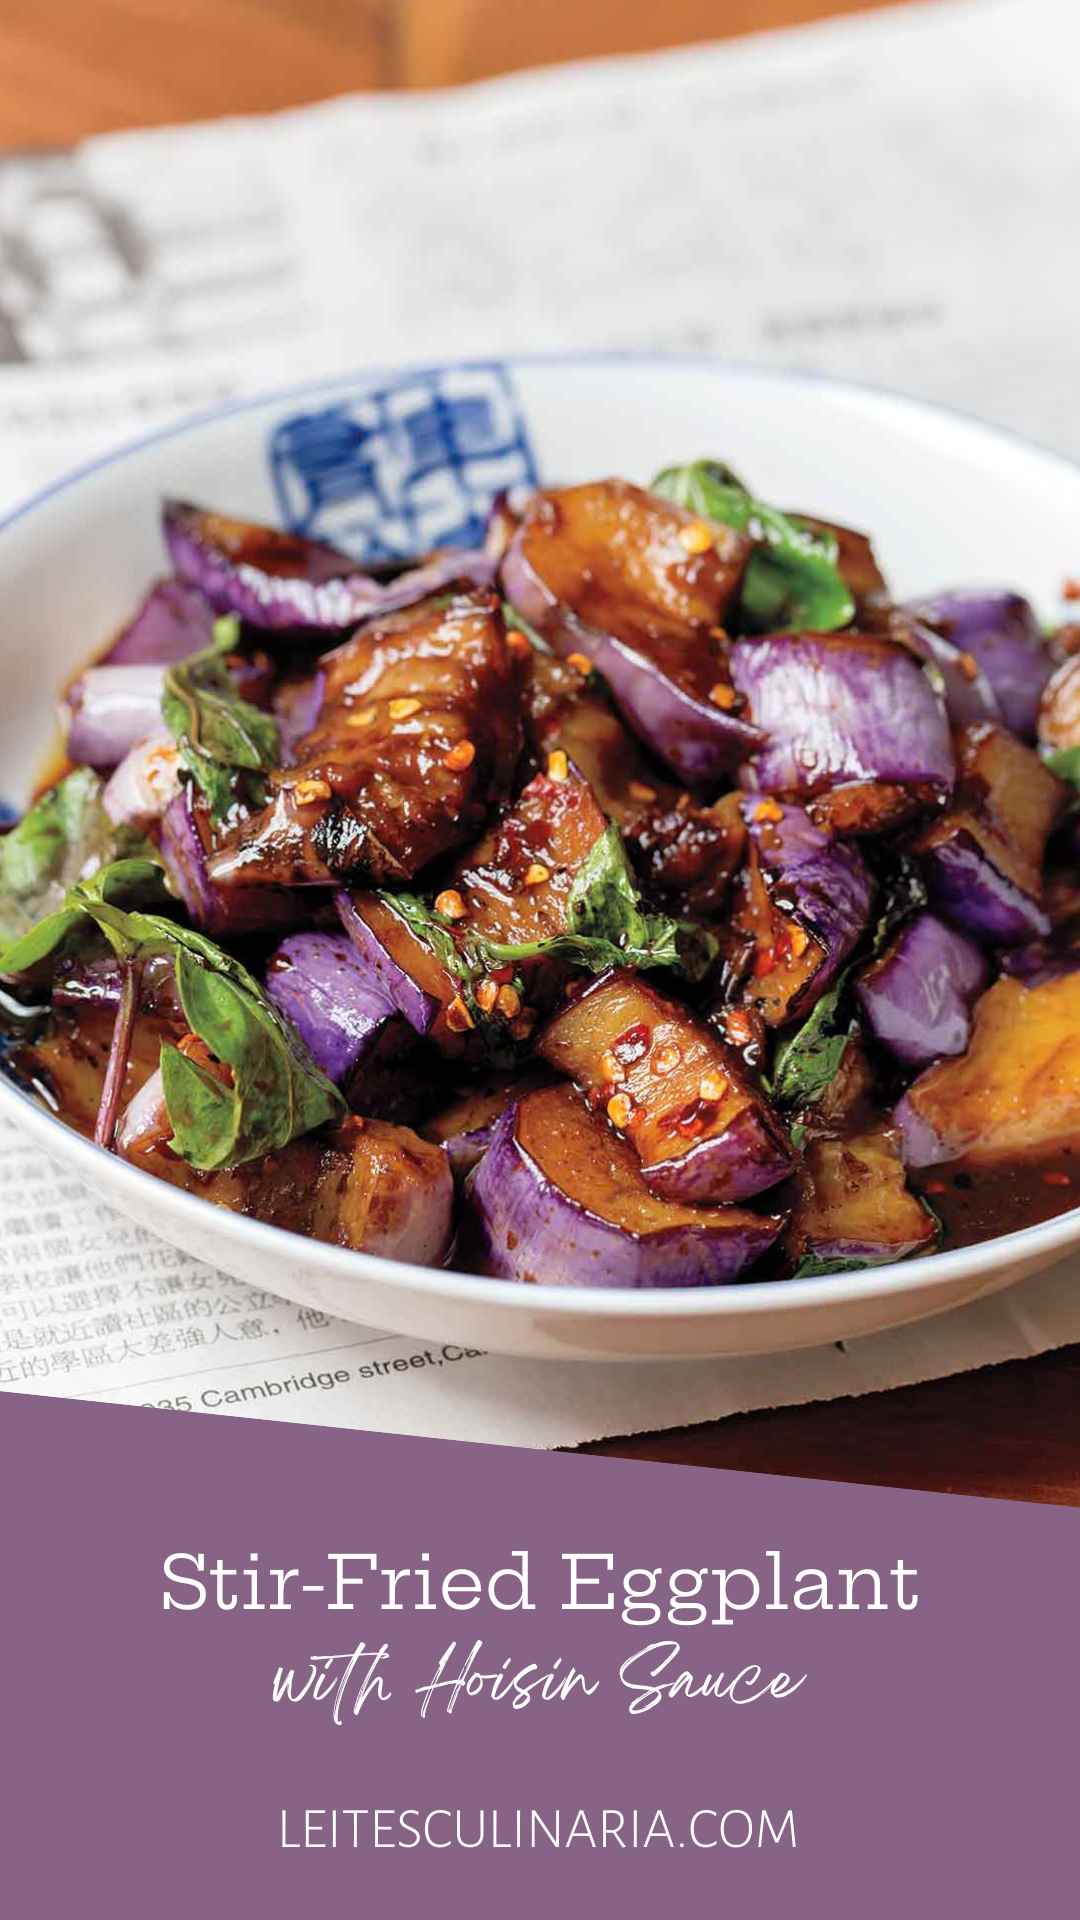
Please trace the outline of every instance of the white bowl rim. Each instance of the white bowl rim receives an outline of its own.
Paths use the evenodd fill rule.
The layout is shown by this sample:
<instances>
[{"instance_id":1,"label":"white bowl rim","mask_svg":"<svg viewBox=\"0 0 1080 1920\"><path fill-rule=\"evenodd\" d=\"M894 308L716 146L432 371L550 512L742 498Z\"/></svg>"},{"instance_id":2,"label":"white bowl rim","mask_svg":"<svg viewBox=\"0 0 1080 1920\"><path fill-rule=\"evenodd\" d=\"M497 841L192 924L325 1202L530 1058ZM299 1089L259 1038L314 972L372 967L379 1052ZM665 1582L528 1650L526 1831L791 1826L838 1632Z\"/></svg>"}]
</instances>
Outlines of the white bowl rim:
<instances>
[{"instance_id":1,"label":"white bowl rim","mask_svg":"<svg viewBox=\"0 0 1080 1920\"><path fill-rule=\"evenodd\" d=\"M313 1240L223 1208L150 1175L79 1134L0 1073L0 1104L16 1124L39 1137L44 1148L72 1161L90 1184L107 1161L110 1183L133 1198L132 1212L152 1181L159 1212L197 1227L212 1207L214 1234L279 1256L296 1247L297 1257L339 1280L364 1277L386 1286L398 1275L412 1290L532 1316L676 1320L744 1315L771 1318L776 1311L838 1307L874 1296L931 1294L956 1281L981 1279L1034 1255L1051 1259L1080 1236L1080 1205L1041 1223L960 1248L902 1262L801 1279L742 1281L716 1286L646 1289L521 1283L395 1261ZM818 388L957 427L993 442L1012 441L1017 448L1080 475L1080 463L1012 429L991 424L970 413L875 385L815 372L794 371L707 354L646 352L629 349L495 354L446 362L461 370L492 367L620 365L688 372L721 372L768 384ZM430 371L442 363L431 361L385 364L328 375L205 409L134 439L67 472L0 517L0 535L88 478L164 443L267 407L376 380L386 374Z\"/></svg>"}]
</instances>

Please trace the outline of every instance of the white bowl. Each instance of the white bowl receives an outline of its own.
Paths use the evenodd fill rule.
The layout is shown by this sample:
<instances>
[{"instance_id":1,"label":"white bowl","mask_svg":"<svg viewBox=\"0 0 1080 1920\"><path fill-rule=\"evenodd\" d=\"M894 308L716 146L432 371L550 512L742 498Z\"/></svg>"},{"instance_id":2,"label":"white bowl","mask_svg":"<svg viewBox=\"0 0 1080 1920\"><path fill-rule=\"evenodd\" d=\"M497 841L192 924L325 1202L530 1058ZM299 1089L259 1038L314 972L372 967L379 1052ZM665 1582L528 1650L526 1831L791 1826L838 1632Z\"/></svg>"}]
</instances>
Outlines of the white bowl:
<instances>
[{"instance_id":1,"label":"white bowl","mask_svg":"<svg viewBox=\"0 0 1080 1920\"><path fill-rule=\"evenodd\" d=\"M56 688L117 624L162 565L158 497L177 493L253 519L288 521L362 553L377 532L404 551L453 539L499 487L535 477L569 482L613 471L644 481L661 465L707 454L727 459L765 497L871 530L890 579L902 595L951 583L1015 582L1046 610L1054 607L1062 578L1076 565L1080 508L1080 468L1015 438L907 399L823 380L696 360L635 356L562 356L355 376L220 410L135 444L51 487L0 525L0 579L6 696L0 716L0 796L22 804L53 727ZM1046 1266L1080 1238L1080 1210L970 1249L836 1277L649 1294L517 1285L387 1262L322 1245L231 1214L164 1184L92 1146L0 1078L0 1108L122 1212L224 1271L335 1315L413 1335L531 1356L648 1359L769 1352L865 1334L956 1306Z\"/></svg>"}]
</instances>

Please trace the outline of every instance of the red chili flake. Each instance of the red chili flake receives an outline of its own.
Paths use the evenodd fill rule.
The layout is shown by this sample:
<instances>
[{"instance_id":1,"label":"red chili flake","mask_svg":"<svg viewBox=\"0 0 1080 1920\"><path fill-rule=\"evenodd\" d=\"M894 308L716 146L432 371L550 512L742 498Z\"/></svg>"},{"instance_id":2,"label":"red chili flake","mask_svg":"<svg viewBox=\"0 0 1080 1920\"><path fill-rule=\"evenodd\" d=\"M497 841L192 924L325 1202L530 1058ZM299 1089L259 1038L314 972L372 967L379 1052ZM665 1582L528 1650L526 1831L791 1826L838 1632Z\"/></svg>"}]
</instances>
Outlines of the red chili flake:
<instances>
[{"instance_id":1,"label":"red chili flake","mask_svg":"<svg viewBox=\"0 0 1080 1920\"><path fill-rule=\"evenodd\" d=\"M934 1179L926 1182L924 1188L924 1192L929 1195L943 1195L947 1190L946 1183L938 1179Z\"/></svg>"},{"instance_id":2,"label":"red chili flake","mask_svg":"<svg viewBox=\"0 0 1080 1920\"><path fill-rule=\"evenodd\" d=\"M1080 579L1073 577L1067 577L1062 584L1061 596L1066 602L1080 601Z\"/></svg>"},{"instance_id":3,"label":"red chili flake","mask_svg":"<svg viewBox=\"0 0 1080 1920\"><path fill-rule=\"evenodd\" d=\"M508 963L491 970L489 977L501 986L513 980L514 970L512 963Z\"/></svg>"},{"instance_id":4,"label":"red chili flake","mask_svg":"<svg viewBox=\"0 0 1080 1920\"><path fill-rule=\"evenodd\" d=\"M645 1023L639 1023L629 1028L612 1042L611 1050L621 1065L626 1066L634 1064L646 1055L651 1045L651 1030Z\"/></svg>"},{"instance_id":5,"label":"red chili flake","mask_svg":"<svg viewBox=\"0 0 1080 1920\"><path fill-rule=\"evenodd\" d=\"M759 948L754 963L753 972L754 978L760 978L774 971L777 964L777 956L774 948Z\"/></svg>"},{"instance_id":6,"label":"red chili flake","mask_svg":"<svg viewBox=\"0 0 1080 1920\"><path fill-rule=\"evenodd\" d=\"M1063 1171L1045 1171L1042 1176L1043 1182L1049 1186L1058 1187L1067 1187L1071 1185L1071 1177Z\"/></svg>"}]
</instances>

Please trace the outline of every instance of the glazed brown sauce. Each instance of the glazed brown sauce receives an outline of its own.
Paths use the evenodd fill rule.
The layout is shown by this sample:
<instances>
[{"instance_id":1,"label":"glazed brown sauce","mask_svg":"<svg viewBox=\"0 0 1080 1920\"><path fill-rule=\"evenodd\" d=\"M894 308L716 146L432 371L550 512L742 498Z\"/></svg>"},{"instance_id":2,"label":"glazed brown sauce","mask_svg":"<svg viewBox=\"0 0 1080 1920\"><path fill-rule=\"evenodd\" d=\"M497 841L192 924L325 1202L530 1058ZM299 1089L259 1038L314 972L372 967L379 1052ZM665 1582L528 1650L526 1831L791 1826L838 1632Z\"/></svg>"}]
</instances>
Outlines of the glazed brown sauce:
<instances>
[{"instance_id":1,"label":"glazed brown sauce","mask_svg":"<svg viewBox=\"0 0 1080 1920\"><path fill-rule=\"evenodd\" d=\"M942 1250L966 1246L1047 1221L1080 1204L1080 1141L1073 1148L1060 1149L1051 1155L1019 1163L969 1166L964 1160L928 1169L910 1175L911 1189L925 1199L943 1223Z\"/></svg>"}]
</instances>

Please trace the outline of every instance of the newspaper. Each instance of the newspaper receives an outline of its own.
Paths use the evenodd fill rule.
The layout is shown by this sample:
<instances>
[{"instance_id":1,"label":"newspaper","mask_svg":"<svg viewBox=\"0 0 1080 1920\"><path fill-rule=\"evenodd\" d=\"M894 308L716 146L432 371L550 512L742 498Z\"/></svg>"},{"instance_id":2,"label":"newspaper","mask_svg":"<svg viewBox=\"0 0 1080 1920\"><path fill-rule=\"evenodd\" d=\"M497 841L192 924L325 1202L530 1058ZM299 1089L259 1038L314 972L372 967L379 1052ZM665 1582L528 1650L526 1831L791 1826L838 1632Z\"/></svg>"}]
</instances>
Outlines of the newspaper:
<instances>
[{"instance_id":1,"label":"newspaper","mask_svg":"<svg viewBox=\"0 0 1080 1920\"><path fill-rule=\"evenodd\" d=\"M0 510L116 441L223 399L369 364L580 347L690 349L876 381L976 412L1080 456L1080 412L1069 408L1080 357L1080 274L1073 211L1080 168L1080 119L1075 108L1080 16L1070 0L973 0L970 5L928 5L668 55L576 66L440 94L352 97L284 116L95 138L72 152L0 155ZM0 1140L0 1384L19 1389L548 1446L909 1382L1080 1340L1080 1299L1067 1269L920 1326L805 1355L660 1367L534 1364L443 1350L334 1322L226 1279L119 1219L10 1131Z\"/></svg>"}]
</instances>

